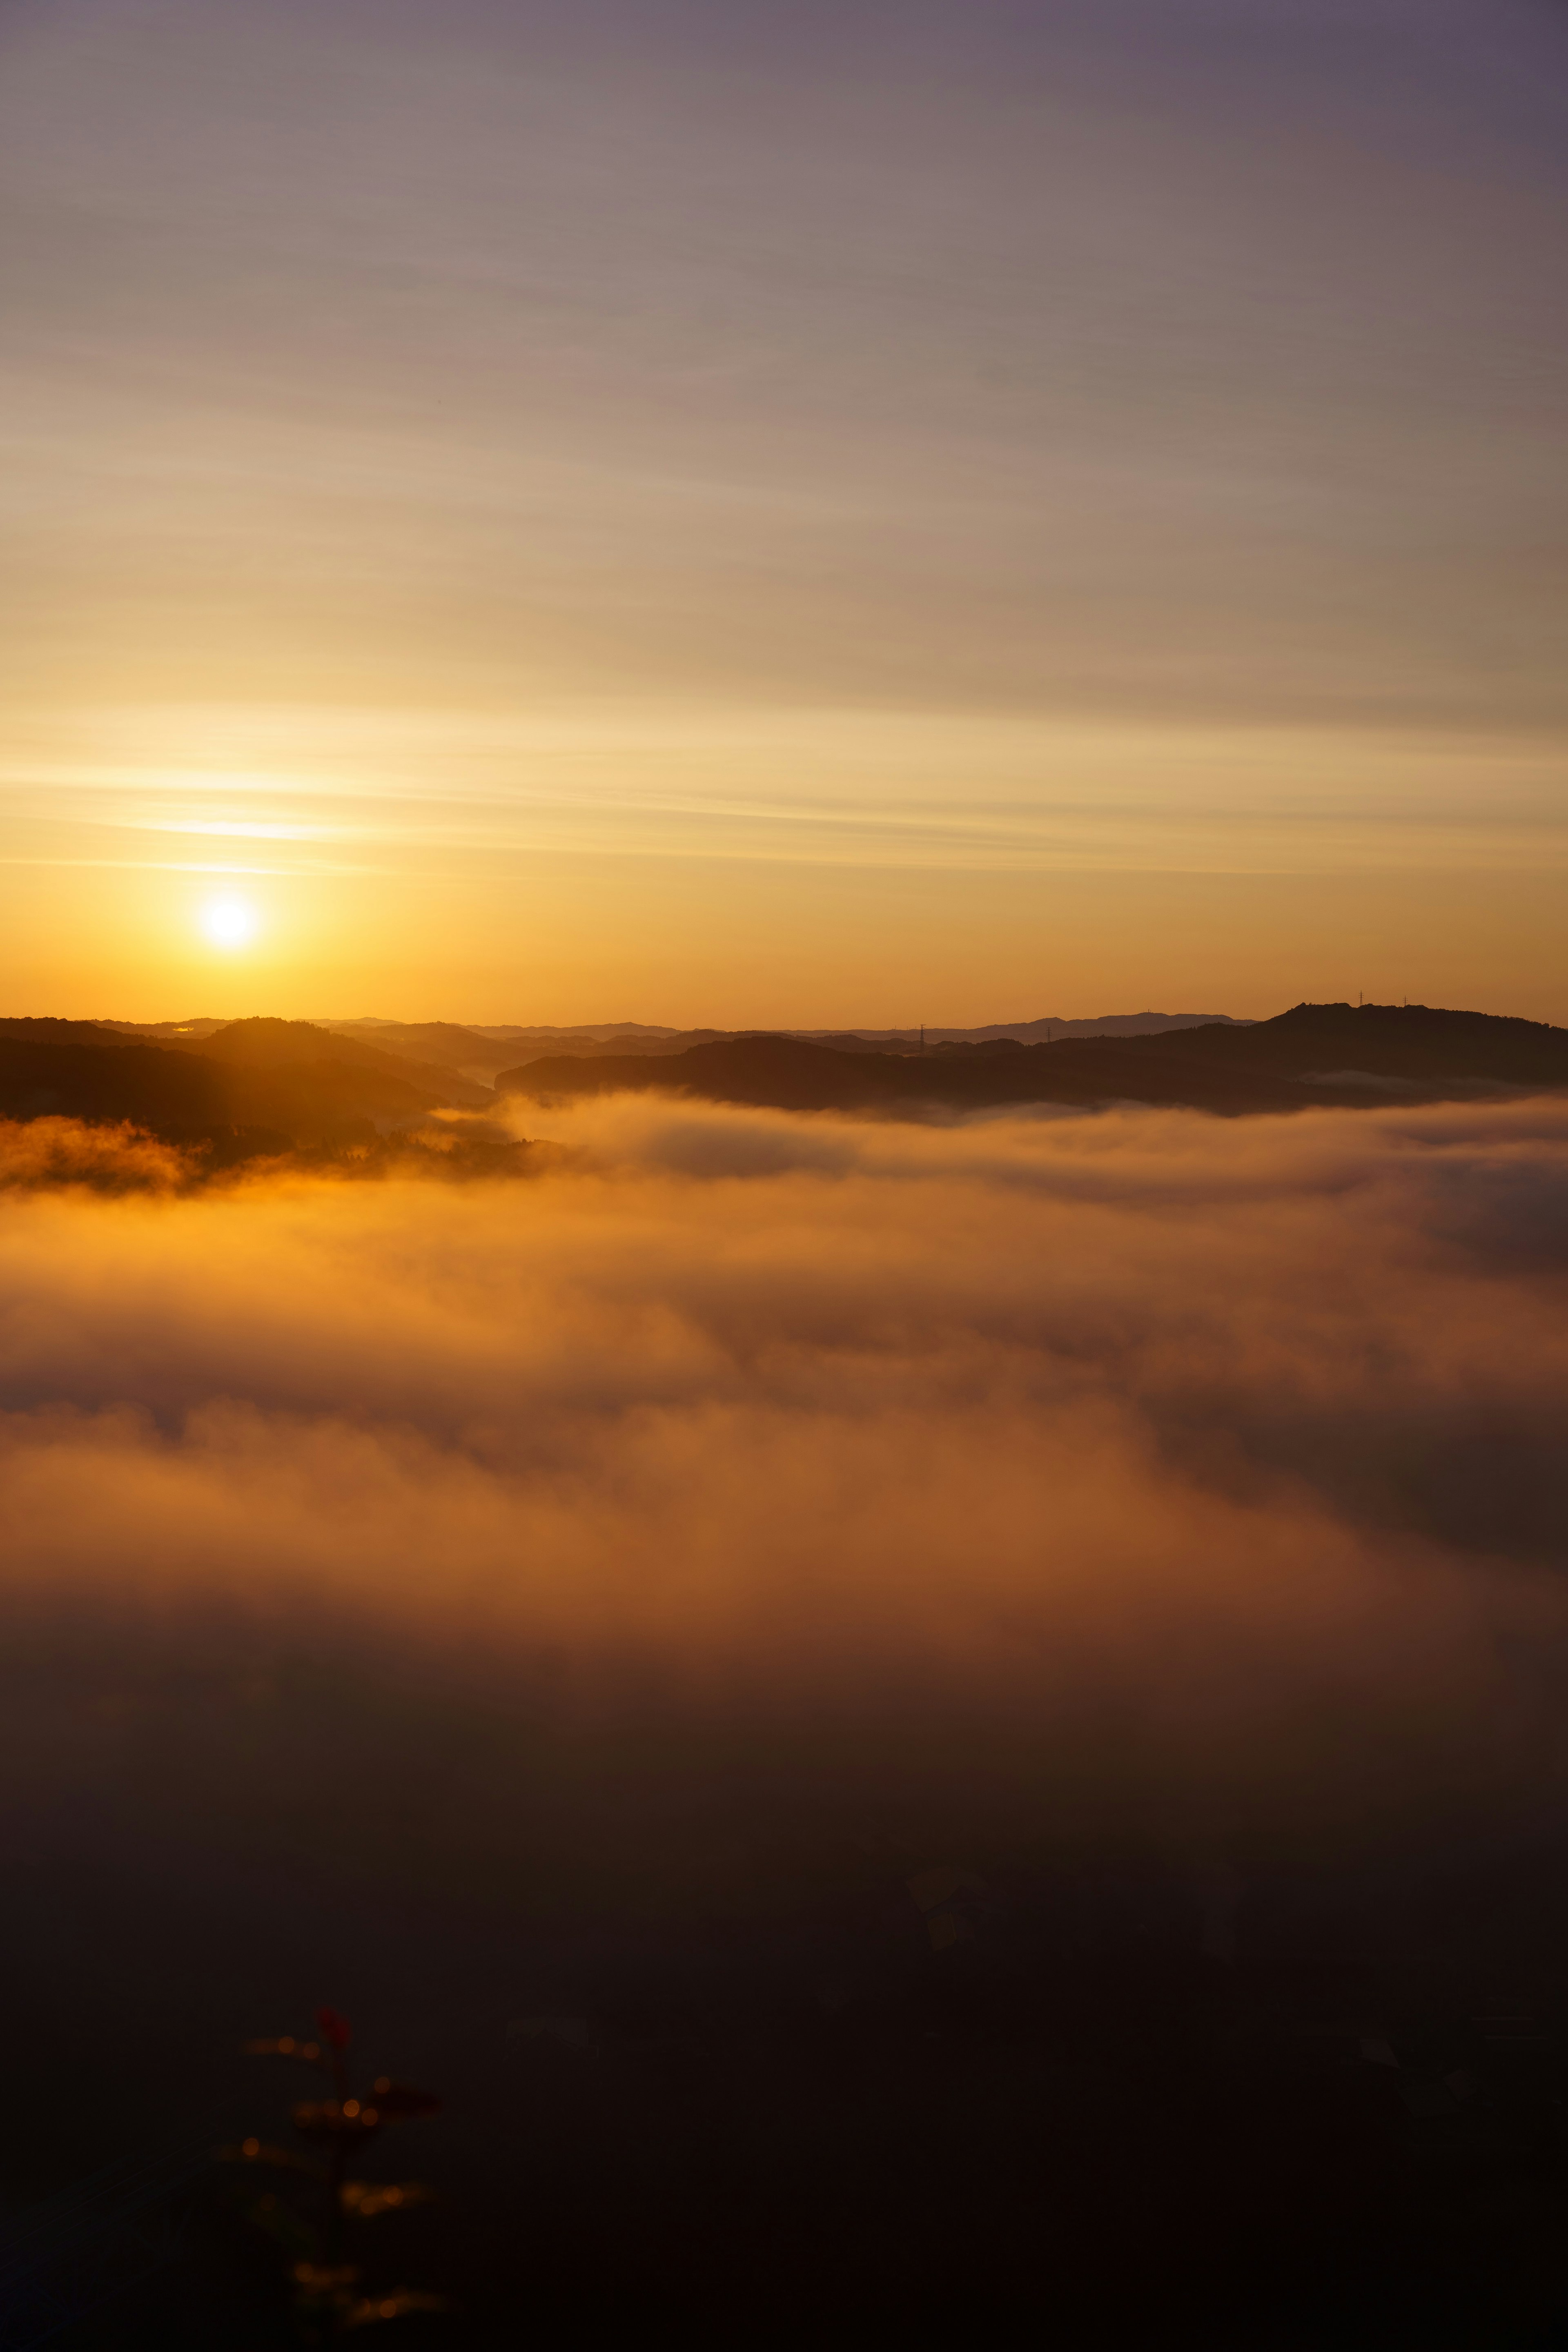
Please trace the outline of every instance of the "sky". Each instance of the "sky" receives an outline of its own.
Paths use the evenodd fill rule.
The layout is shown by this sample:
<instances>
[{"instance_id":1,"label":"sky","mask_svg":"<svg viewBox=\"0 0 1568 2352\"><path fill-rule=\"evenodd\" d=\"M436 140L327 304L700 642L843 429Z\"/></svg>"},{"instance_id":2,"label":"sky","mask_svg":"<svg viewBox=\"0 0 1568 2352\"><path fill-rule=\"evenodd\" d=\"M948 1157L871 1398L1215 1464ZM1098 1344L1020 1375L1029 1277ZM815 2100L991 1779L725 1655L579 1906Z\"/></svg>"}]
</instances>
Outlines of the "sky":
<instances>
[{"instance_id":1,"label":"sky","mask_svg":"<svg viewBox=\"0 0 1568 2352\"><path fill-rule=\"evenodd\" d=\"M1565 1020L1568 478L1568 10L1542 0L0 0L0 966L5 1011L155 1018L257 1012L483 1020L950 1024L1156 1008L1264 1015L1303 998L1402 998ZM201 919L215 898L241 898L255 922L243 945L214 945Z\"/></svg>"}]
</instances>

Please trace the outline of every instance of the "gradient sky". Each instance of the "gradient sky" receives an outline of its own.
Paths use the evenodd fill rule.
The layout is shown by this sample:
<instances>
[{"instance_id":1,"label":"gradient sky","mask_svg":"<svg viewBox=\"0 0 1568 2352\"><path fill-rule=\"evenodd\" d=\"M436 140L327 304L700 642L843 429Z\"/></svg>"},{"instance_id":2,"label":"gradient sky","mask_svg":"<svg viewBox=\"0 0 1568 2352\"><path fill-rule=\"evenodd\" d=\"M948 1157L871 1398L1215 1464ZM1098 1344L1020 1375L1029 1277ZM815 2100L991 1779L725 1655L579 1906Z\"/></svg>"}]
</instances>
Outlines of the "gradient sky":
<instances>
[{"instance_id":1,"label":"gradient sky","mask_svg":"<svg viewBox=\"0 0 1568 2352\"><path fill-rule=\"evenodd\" d=\"M0 963L5 1010L151 1016L258 1011L527 1020L965 1022L1158 1006L1265 1013L1302 997L1395 996L1567 1019L1568 9L1550 0L0 0ZM211 948L198 915L219 892L245 895L262 926L248 950Z\"/></svg>"}]
</instances>

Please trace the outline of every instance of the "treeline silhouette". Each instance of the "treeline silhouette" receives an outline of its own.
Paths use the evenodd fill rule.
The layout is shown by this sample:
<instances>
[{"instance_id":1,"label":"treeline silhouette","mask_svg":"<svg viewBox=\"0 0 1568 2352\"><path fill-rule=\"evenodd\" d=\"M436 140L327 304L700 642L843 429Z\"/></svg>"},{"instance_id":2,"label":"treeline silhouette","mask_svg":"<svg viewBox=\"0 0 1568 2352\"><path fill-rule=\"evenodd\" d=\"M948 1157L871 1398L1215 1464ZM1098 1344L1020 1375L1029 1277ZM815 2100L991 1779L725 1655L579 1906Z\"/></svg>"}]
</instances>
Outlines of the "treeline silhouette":
<instances>
[{"instance_id":1,"label":"treeline silhouette","mask_svg":"<svg viewBox=\"0 0 1568 2352\"><path fill-rule=\"evenodd\" d=\"M926 1055L854 1053L783 1034L762 1034L697 1046L667 1058L546 1056L499 1074L498 1091L558 1099L626 1089L679 1088L708 1099L775 1108L917 1111L921 1106L963 1109L1047 1103L1081 1107L1123 1100L1240 1114L1382 1101L1452 1099L1504 1088L1537 1090L1568 1085L1568 1030L1515 1018L1427 1008L1301 1004L1270 1021L1242 1026L1226 1023L1141 1036L1106 1036L1026 1045L1007 1039L934 1045Z\"/></svg>"},{"instance_id":2,"label":"treeline silhouette","mask_svg":"<svg viewBox=\"0 0 1568 2352\"><path fill-rule=\"evenodd\" d=\"M280 1154L378 1170L423 1153L442 1172L518 1172L522 1150L502 1127L440 1128L441 1113L481 1113L510 1097L553 1101L630 1089L676 1091L709 1100L784 1109L921 1114L1047 1104L1082 1108L1121 1101L1193 1108L1227 1116L1568 1087L1568 1030L1516 1018L1424 1007L1303 1003L1272 1020L1030 1042L1005 1036L935 1042L917 1052L848 1034L829 1042L784 1034L706 1034L700 1044L584 1039L572 1054L550 1053L497 1070L496 1058L516 1047L446 1024L404 1024L397 1034L446 1058L425 1060L315 1024L265 1018L138 1033L121 1024L47 1019L0 1020L0 1118L128 1125L187 1150L208 1172Z\"/></svg>"},{"instance_id":3,"label":"treeline silhouette","mask_svg":"<svg viewBox=\"0 0 1568 2352\"><path fill-rule=\"evenodd\" d=\"M0 1116L14 1120L62 1119L129 1124L188 1150L209 1171L256 1159L300 1154L327 1163L353 1154L370 1167L406 1154L409 1137L442 1110L478 1110L494 1103L492 1089L452 1069L417 1062L306 1023L258 1018L234 1023L196 1039L146 1038L108 1024L41 1019L0 1021ZM488 1171L497 1153L515 1159L518 1147L500 1135L433 1139L445 1166L476 1153Z\"/></svg>"}]
</instances>

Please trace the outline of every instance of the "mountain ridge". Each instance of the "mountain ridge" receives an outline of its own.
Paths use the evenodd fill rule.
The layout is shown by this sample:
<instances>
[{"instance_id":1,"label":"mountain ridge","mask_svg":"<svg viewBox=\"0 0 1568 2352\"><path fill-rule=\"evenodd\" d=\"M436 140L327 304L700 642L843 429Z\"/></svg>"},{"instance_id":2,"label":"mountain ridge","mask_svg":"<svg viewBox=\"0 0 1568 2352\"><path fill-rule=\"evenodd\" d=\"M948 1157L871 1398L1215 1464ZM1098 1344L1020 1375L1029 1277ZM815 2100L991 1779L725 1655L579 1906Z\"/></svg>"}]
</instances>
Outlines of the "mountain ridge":
<instances>
[{"instance_id":1,"label":"mountain ridge","mask_svg":"<svg viewBox=\"0 0 1568 2352\"><path fill-rule=\"evenodd\" d=\"M1568 1089L1568 1030L1516 1017L1434 1008L1303 1003L1260 1023L1221 1022L1121 1035L1103 1032L1030 1042L1011 1034L927 1038L925 1047L886 1049L854 1034L826 1040L782 1033L707 1034L703 1043L621 1052L619 1039L581 1038L577 1054L544 1053L494 1071L494 1089L460 1066L412 1060L359 1036L265 1015L221 1025L197 1040L187 1034L146 1035L130 1027L43 1017L0 1019L0 1117L23 1120L52 1116L130 1124L171 1139L200 1142L224 1158L299 1148L354 1148L423 1127L436 1135L441 1114L482 1112L507 1101L563 1102L612 1091L650 1091L769 1108L917 1117L1040 1104L1088 1108L1121 1102L1182 1107L1227 1115L1473 1097L1479 1094ZM457 1031L442 1050L467 1051L460 1024L424 1024Z\"/></svg>"},{"instance_id":2,"label":"mountain ridge","mask_svg":"<svg viewBox=\"0 0 1568 2352\"><path fill-rule=\"evenodd\" d=\"M849 1053L776 1033L696 1047L668 1057L546 1056L498 1074L497 1092L552 1100L616 1090L677 1089L710 1099L783 1108L1000 1108L1008 1104L1053 1103L1079 1107L1125 1100L1236 1113L1397 1100L1462 1098L1478 1091L1568 1087L1568 1031L1517 1018L1428 1008L1302 1004L1268 1021L1245 1026L1218 1024L1139 1036L1098 1036L1026 1045L999 1038L963 1043L942 1041L924 1055Z\"/></svg>"}]
</instances>

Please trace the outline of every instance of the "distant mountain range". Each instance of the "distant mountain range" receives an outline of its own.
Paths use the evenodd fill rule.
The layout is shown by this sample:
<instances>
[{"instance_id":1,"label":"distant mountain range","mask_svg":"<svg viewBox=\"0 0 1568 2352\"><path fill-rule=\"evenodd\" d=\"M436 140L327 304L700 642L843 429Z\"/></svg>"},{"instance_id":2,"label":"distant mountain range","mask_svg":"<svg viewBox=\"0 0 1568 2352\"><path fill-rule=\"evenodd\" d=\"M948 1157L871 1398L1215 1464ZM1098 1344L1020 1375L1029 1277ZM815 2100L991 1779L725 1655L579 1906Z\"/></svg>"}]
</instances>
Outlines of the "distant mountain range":
<instances>
[{"instance_id":1,"label":"distant mountain range","mask_svg":"<svg viewBox=\"0 0 1568 2352\"><path fill-rule=\"evenodd\" d=\"M435 1112L493 1108L500 1098L560 1102L619 1089L670 1091L710 1100L795 1109L884 1110L902 1115L1047 1103L1082 1107L1121 1101L1183 1106L1231 1114L1340 1105L1456 1099L1484 1092L1568 1088L1568 1030L1524 1020L1422 1007L1306 1005L1255 1024L1147 1014L1060 1025L1066 1035L1035 1035L1056 1022L910 1036L610 1030L571 1033L572 1053L560 1052L561 1034L512 1030L502 1035L447 1023L322 1024L268 1018L157 1024L34 1019L0 1020L0 1117L28 1119L52 1114L132 1124L170 1139L203 1142L218 1162L297 1149L337 1150L429 1124Z\"/></svg>"},{"instance_id":2,"label":"distant mountain range","mask_svg":"<svg viewBox=\"0 0 1568 2352\"><path fill-rule=\"evenodd\" d=\"M199 1038L134 1031L130 1024L36 1019L0 1019L0 1116L27 1118L56 1114L100 1121L129 1121L175 1139L244 1140L247 1150L285 1150L300 1144L339 1145L372 1138L390 1127L416 1122L440 1108L483 1108L494 1102L493 1091L452 1069L417 1063L360 1040L340 1037L305 1023L260 1018L208 1027Z\"/></svg>"},{"instance_id":3,"label":"distant mountain range","mask_svg":"<svg viewBox=\"0 0 1568 2352\"><path fill-rule=\"evenodd\" d=\"M483 1086L492 1085L498 1072L538 1054L561 1050L585 1056L667 1055L752 1034L710 1027L683 1030L636 1022L554 1026L458 1024L447 1022L406 1023L368 1017L285 1024L294 1033L310 1028L422 1068L426 1084L434 1071L454 1072ZM968 1029L930 1028L923 1033L927 1044L984 1042L1006 1035L1026 1042L1073 1035L1148 1034L1215 1023L1232 1025L1229 1016L1146 1013L1071 1021L1053 1017ZM78 1026L106 1028L157 1045L200 1050L215 1036L230 1034L244 1025L205 1017L176 1022L138 1024L114 1020ZM896 1053L919 1051L922 1032L913 1031L786 1032L843 1051Z\"/></svg>"},{"instance_id":4,"label":"distant mountain range","mask_svg":"<svg viewBox=\"0 0 1568 2352\"><path fill-rule=\"evenodd\" d=\"M500 1069L526 1045L562 1045L575 1054L669 1054L758 1033L706 1027L683 1030L634 1022L580 1024L573 1027L432 1024L408 1024L367 1018L350 1022L323 1021L316 1024L338 1034L365 1036L402 1053L430 1060L451 1058L456 1066ZM1046 1042L1072 1035L1133 1035L1211 1024L1244 1025L1223 1014L1142 1013L1070 1020L1055 1015L969 1028L931 1026L924 1029L787 1030L779 1033L850 1051L918 1051L921 1042L978 1043L1008 1036L1024 1043Z\"/></svg>"},{"instance_id":5,"label":"distant mountain range","mask_svg":"<svg viewBox=\"0 0 1568 2352\"><path fill-rule=\"evenodd\" d=\"M1117 1035L1103 1033L1028 1045L1005 1034L930 1044L925 1053L879 1052L857 1040L855 1051L780 1034L698 1045L652 1064L642 1055L547 1055L498 1074L501 1092L555 1100L621 1089L679 1089L710 1099L787 1108L977 1108L1046 1103L1081 1106L1123 1100L1237 1113L1396 1100L1448 1100L1486 1090L1568 1087L1568 1031L1520 1019L1426 1008L1302 1004L1269 1021L1247 1024L1224 1023Z\"/></svg>"}]
</instances>

